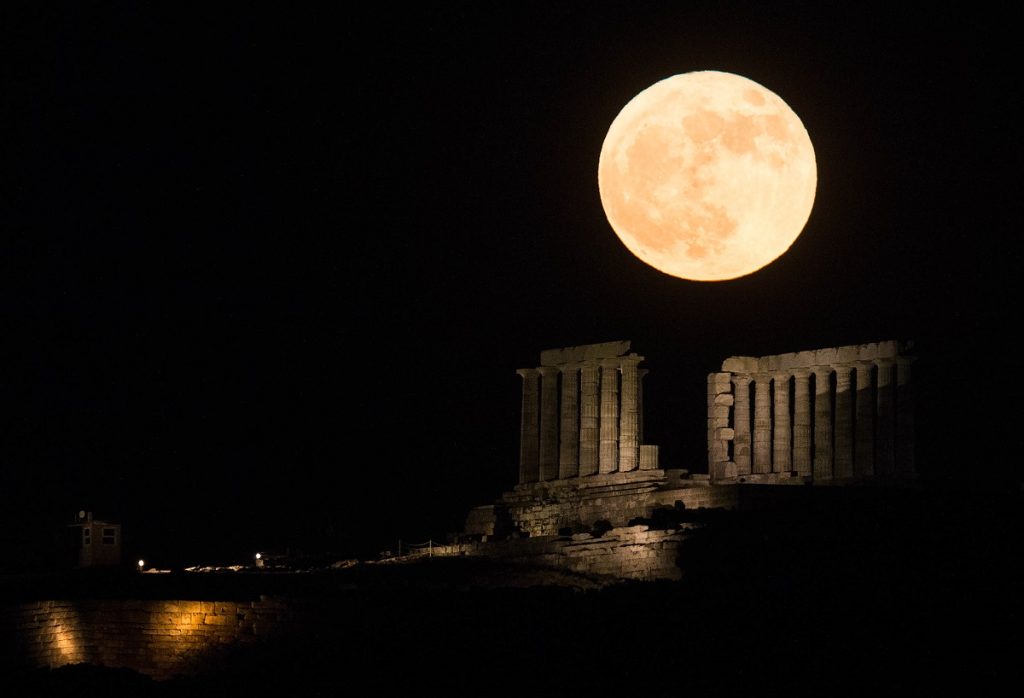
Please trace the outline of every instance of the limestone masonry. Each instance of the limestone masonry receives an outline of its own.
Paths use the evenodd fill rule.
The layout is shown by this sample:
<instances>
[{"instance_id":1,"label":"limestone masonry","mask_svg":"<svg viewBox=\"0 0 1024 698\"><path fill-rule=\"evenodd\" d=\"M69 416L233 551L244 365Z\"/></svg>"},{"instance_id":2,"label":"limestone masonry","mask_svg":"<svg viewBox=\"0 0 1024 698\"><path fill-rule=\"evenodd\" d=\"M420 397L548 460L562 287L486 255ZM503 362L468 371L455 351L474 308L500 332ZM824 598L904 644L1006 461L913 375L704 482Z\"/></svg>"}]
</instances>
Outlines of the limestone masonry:
<instances>
[{"instance_id":1,"label":"limestone masonry","mask_svg":"<svg viewBox=\"0 0 1024 698\"><path fill-rule=\"evenodd\" d=\"M14 633L18 641L17 652L29 665L52 668L84 662L100 666L129 668L159 679L193 673L216 652L236 643L246 643L266 638L290 623L299 607L295 602L287 604L280 600L263 597L257 601L213 601L128 599L44 600L0 608L0 628Z\"/></svg>"},{"instance_id":2,"label":"limestone masonry","mask_svg":"<svg viewBox=\"0 0 1024 698\"><path fill-rule=\"evenodd\" d=\"M759 357L730 357L723 362L721 371L708 375L708 466L712 481L774 482L795 477L817 484L854 481L866 478L905 478L914 476L914 429L911 372L913 358L903 354L904 345L891 341Z\"/></svg>"}]
</instances>

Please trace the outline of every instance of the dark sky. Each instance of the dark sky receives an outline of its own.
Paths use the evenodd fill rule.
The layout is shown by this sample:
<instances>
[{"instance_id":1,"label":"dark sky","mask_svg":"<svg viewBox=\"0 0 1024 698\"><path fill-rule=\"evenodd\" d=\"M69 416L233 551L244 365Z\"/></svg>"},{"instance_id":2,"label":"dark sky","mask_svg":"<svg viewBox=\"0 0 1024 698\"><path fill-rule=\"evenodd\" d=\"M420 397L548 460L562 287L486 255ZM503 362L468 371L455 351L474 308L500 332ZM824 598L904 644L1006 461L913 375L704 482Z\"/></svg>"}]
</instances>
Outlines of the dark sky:
<instances>
[{"instance_id":1,"label":"dark sky","mask_svg":"<svg viewBox=\"0 0 1024 698\"><path fill-rule=\"evenodd\" d=\"M1012 365L1019 314L1010 296L1019 272L1020 126L1015 107L1021 81L1009 61L1019 42L1008 19L975 4L955 12L868 5L807 13L732 3L649 3L592 9L589 3L447 3L412 11L394 6L312 12L279 3L268 7L134 3L124 6L3 9L0 151L8 170L2 199L0 490L14 524L5 534L21 546L83 506L123 521L131 549L169 560L241 557L268 546L352 548L445 534L472 505L490 501L515 481L521 384L513 369L535 365L543 348L628 338L647 361L647 442L661 444L663 465L704 470L704 379L724 358L893 339L914 339L919 357L923 469L936 473L1016 472L1002 440L1012 417ZM667 277L632 257L605 222L596 182L597 160L607 127L631 96L663 77L703 68L740 73L778 93L805 122L818 160L818 196L806 230L784 257L749 277L710 285Z\"/></svg>"}]
</instances>

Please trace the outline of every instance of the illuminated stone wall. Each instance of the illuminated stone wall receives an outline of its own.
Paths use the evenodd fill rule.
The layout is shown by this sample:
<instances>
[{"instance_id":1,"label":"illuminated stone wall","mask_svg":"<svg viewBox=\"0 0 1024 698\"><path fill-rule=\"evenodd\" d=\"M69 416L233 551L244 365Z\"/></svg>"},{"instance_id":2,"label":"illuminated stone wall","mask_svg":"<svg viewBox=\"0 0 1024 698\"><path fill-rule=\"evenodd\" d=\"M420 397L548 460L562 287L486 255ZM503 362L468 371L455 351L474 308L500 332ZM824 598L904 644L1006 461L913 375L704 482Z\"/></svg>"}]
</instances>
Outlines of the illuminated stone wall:
<instances>
[{"instance_id":1,"label":"illuminated stone wall","mask_svg":"<svg viewBox=\"0 0 1024 698\"><path fill-rule=\"evenodd\" d=\"M736 508L738 491L734 488L713 487L705 476L690 477L684 470L659 471L601 475L555 482L523 484L502 495L496 504L473 508L467 517L463 530L465 534L487 538L503 537L515 531L532 537L555 536L565 529L578 530L590 529L597 521L606 521L616 527L624 527L635 518L650 518L657 507L675 506L678 501L687 509L710 508Z\"/></svg>"},{"instance_id":2,"label":"illuminated stone wall","mask_svg":"<svg viewBox=\"0 0 1024 698\"><path fill-rule=\"evenodd\" d=\"M678 565L679 547L687 536L686 530L652 530L646 525L614 528L597 536L590 533L579 533L572 536L525 538L485 543L470 543L436 546L431 550L433 555L462 555L500 558L504 561L571 571L576 573L625 580L675 580L680 578L681 571Z\"/></svg>"},{"instance_id":3,"label":"illuminated stone wall","mask_svg":"<svg viewBox=\"0 0 1024 698\"><path fill-rule=\"evenodd\" d=\"M186 601L111 599L37 601L0 609L0 627L15 637L23 663L29 666L54 668L69 664L86 663L109 667L125 667L159 679L193 673L220 650L238 642L251 642L271 635L292 619L292 611L279 601L262 597L259 601Z\"/></svg>"},{"instance_id":4,"label":"illuminated stone wall","mask_svg":"<svg viewBox=\"0 0 1024 698\"><path fill-rule=\"evenodd\" d=\"M623 526L632 518L650 516L652 504L650 495L664 480L663 471L656 471L658 476L654 477L647 473L596 475L586 478L518 486L514 491L503 494L501 502L516 529L532 536L557 535L562 528L590 528L597 520L608 520L612 525Z\"/></svg>"}]
</instances>

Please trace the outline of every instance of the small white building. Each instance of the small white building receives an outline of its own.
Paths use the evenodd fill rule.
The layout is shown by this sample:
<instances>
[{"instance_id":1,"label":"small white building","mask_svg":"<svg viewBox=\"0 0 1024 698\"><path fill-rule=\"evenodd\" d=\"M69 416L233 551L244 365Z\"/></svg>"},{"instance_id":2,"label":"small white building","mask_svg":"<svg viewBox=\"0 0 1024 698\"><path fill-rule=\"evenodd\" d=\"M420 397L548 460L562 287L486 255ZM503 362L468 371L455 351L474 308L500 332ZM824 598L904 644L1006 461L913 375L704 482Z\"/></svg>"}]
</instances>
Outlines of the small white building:
<instances>
[{"instance_id":1,"label":"small white building","mask_svg":"<svg viewBox=\"0 0 1024 698\"><path fill-rule=\"evenodd\" d=\"M83 568L101 566L112 566L119 565L121 561L121 525L116 523L94 520L92 512L82 510L77 513L75 521L70 527L79 529L78 542L78 567Z\"/></svg>"}]
</instances>

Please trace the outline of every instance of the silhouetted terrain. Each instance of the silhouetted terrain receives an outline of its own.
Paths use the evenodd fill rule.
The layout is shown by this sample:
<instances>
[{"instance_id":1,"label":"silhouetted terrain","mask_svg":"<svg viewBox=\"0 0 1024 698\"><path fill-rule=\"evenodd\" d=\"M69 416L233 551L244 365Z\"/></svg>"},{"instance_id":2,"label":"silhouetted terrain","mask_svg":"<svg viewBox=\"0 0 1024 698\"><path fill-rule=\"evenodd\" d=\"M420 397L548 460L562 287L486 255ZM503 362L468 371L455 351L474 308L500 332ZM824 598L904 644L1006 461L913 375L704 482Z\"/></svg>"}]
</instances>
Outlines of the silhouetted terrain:
<instances>
[{"instance_id":1,"label":"silhouetted terrain","mask_svg":"<svg viewBox=\"0 0 1024 698\"><path fill-rule=\"evenodd\" d=\"M178 695L335 695L369 686L372 692L447 690L450 695L572 694L626 691L639 695L757 692L842 695L939 693L956 691L995 692L1024 678L1013 637L1021 617L1020 545L1022 526L1019 492L992 489L839 495L832 501L816 499L741 513L712 512L713 524L684 544L681 562L687 578L681 583L631 583L590 591L566 576L559 586L509 588L509 577L521 573L509 565L479 560L436 558L409 565L362 566L329 574L288 576L166 575L149 592L166 597L266 593L323 601L323 613L301 630L267 642L227 650L197 676L159 683L130 672L81 666L13 674L33 694ZM38 594L57 591L36 584Z\"/></svg>"}]
</instances>

